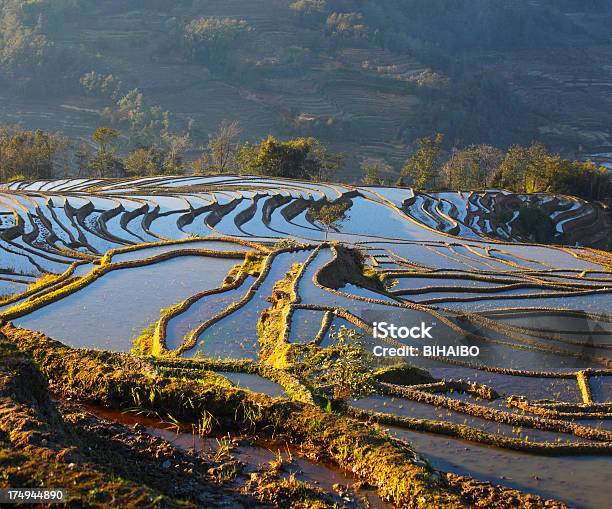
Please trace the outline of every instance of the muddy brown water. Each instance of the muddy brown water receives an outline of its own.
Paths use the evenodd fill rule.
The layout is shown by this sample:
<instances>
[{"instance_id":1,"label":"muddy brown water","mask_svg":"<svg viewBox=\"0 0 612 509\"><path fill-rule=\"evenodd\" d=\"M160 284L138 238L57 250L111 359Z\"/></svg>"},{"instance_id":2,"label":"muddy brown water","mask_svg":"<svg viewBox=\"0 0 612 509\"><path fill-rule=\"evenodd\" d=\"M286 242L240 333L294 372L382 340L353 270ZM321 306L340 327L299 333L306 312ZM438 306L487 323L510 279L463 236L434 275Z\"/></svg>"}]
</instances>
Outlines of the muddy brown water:
<instances>
[{"instance_id":1,"label":"muddy brown water","mask_svg":"<svg viewBox=\"0 0 612 509\"><path fill-rule=\"evenodd\" d=\"M239 446L231 446L230 455L246 464L243 472L247 476L277 459L279 455L289 463L282 475L286 477L293 473L298 480L315 484L326 492L331 494L340 507L354 508L369 507L373 509L392 509L392 505L382 500L373 489L353 489L348 498L342 498L334 493L334 485L338 484L349 487L358 480L353 474L331 465L311 461L299 456L299 451L293 447L267 440L259 439L251 443L238 440ZM226 443L230 442L230 435L202 437L191 432L189 426L179 430L170 424L154 418L88 405L82 405L86 410L102 419L129 426L139 424L145 427L146 432L167 441L179 450L200 452L213 455Z\"/></svg>"}]
</instances>

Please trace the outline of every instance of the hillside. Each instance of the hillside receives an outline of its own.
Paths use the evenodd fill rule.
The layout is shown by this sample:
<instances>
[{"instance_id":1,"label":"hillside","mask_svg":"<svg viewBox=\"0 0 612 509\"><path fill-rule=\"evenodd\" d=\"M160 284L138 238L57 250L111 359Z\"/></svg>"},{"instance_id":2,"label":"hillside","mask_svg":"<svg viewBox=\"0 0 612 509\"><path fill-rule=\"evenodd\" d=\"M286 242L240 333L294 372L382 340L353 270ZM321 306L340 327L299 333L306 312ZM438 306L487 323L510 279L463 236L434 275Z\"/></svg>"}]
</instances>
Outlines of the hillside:
<instances>
[{"instance_id":1,"label":"hillside","mask_svg":"<svg viewBox=\"0 0 612 509\"><path fill-rule=\"evenodd\" d=\"M577 156L611 146L612 81L610 23L612 11L608 1L577 2L433 1L409 0L368 3L346 0L310 1L271 0L153 1L140 0L99 2L76 0L23 2L8 0L0 2L2 11L0 123L20 123L27 127L61 132L73 138L88 139L96 126L107 122L118 97L138 87L145 107L158 105L171 113L174 124L183 127L192 119L195 147L205 142L223 120L240 120L244 139L256 140L270 133L282 137L312 135L351 157L343 178L354 179L357 163L367 158L381 158L399 170L416 137L443 131L448 146L487 142L501 147L538 138L563 154ZM121 83L121 93L117 97L99 88L89 91L79 83L83 76L92 71ZM218 29L211 43L191 22L204 19L245 22L229 34L225 26Z\"/></svg>"}]
</instances>

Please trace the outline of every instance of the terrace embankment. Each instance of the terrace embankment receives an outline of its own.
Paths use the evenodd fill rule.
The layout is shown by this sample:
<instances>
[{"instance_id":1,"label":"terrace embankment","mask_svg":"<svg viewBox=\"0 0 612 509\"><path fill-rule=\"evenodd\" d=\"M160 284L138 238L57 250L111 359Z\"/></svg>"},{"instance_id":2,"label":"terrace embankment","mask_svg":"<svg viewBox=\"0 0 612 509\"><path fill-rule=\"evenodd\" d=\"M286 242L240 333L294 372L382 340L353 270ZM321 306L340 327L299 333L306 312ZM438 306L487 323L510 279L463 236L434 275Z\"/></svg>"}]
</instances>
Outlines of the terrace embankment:
<instances>
[{"instance_id":1,"label":"terrace embankment","mask_svg":"<svg viewBox=\"0 0 612 509\"><path fill-rule=\"evenodd\" d=\"M368 268L364 268L362 253L358 250L349 248L341 244L334 244L334 260L321 268L317 275L317 280L322 283L326 288L337 289L343 286L347 283L351 283L374 291L385 291L382 280L374 270Z\"/></svg>"},{"instance_id":2,"label":"terrace embankment","mask_svg":"<svg viewBox=\"0 0 612 509\"><path fill-rule=\"evenodd\" d=\"M110 503L126 506L178 506L178 496L185 507L196 504L214 505L214 494L224 486L209 488L209 478L196 475L203 467L195 457L168 448L168 458L161 462L151 454L165 445L148 443L145 435L139 433L136 440L121 438L110 431L104 437L100 427L85 425L91 420L62 416L50 399L45 378L55 396L120 410L134 408L185 424L197 424L208 415L212 432L257 434L296 445L312 459L328 462L349 471L378 489L379 494L399 507L463 507L480 504L478 493L485 491L487 507L565 507L559 503L489 485L485 488L435 472L405 443L390 438L375 425L367 425L334 413L324 412L314 405L273 398L232 387L224 378L204 369L191 376L173 377L162 374L147 360L124 354L72 349L43 335L6 324L0 329L1 363L0 394L0 442L7 474L0 483L26 485L49 481L51 472L58 486L77 483L72 496L99 506ZM327 507L326 502L313 491L307 491L301 507ZM284 480L274 486L281 492L294 489ZM281 507L284 501L263 499Z\"/></svg>"}]
</instances>

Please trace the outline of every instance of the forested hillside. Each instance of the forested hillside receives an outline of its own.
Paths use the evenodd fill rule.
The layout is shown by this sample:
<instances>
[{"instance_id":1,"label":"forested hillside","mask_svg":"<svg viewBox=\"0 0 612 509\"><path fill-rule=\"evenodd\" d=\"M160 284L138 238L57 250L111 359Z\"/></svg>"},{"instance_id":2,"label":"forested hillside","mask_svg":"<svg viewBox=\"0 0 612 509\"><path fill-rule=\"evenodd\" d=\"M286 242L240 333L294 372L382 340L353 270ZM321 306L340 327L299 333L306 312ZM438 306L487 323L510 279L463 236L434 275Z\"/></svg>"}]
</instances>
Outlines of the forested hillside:
<instances>
[{"instance_id":1,"label":"forested hillside","mask_svg":"<svg viewBox=\"0 0 612 509\"><path fill-rule=\"evenodd\" d=\"M612 7L607 0L522 1L496 0L381 0L373 3L356 0L108 0L0 0L0 123L61 133L88 141L97 126L108 125L120 130L123 152L161 140L167 146L189 139L186 150L195 154L224 121L239 121L242 140L257 141L270 134L283 138L313 136L349 158L343 176L350 180L364 161L378 159L390 173L398 173L418 137L444 133L444 150L476 144L490 144L504 149L514 143L529 144L536 138L564 156L579 157L611 146L612 48L610 30Z\"/></svg>"}]
</instances>

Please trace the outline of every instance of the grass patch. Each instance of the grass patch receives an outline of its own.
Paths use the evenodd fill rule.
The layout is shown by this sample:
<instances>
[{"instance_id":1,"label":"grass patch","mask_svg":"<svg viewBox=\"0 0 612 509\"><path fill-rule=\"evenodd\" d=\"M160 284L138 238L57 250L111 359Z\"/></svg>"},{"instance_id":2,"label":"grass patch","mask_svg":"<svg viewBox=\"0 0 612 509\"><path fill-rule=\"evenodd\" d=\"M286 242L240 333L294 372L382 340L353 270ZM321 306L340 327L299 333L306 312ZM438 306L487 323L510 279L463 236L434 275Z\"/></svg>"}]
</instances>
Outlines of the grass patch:
<instances>
[{"instance_id":1,"label":"grass patch","mask_svg":"<svg viewBox=\"0 0 612 509\"><path fill-rule=\"evenodd\" d=\"M243 263L235 266L230 270L224 281L224 286L230 286L236 282L247 276L258 277L263 269L267 255L256 252L248 252L245 256Z\"/></svg>"}]
</instances>

